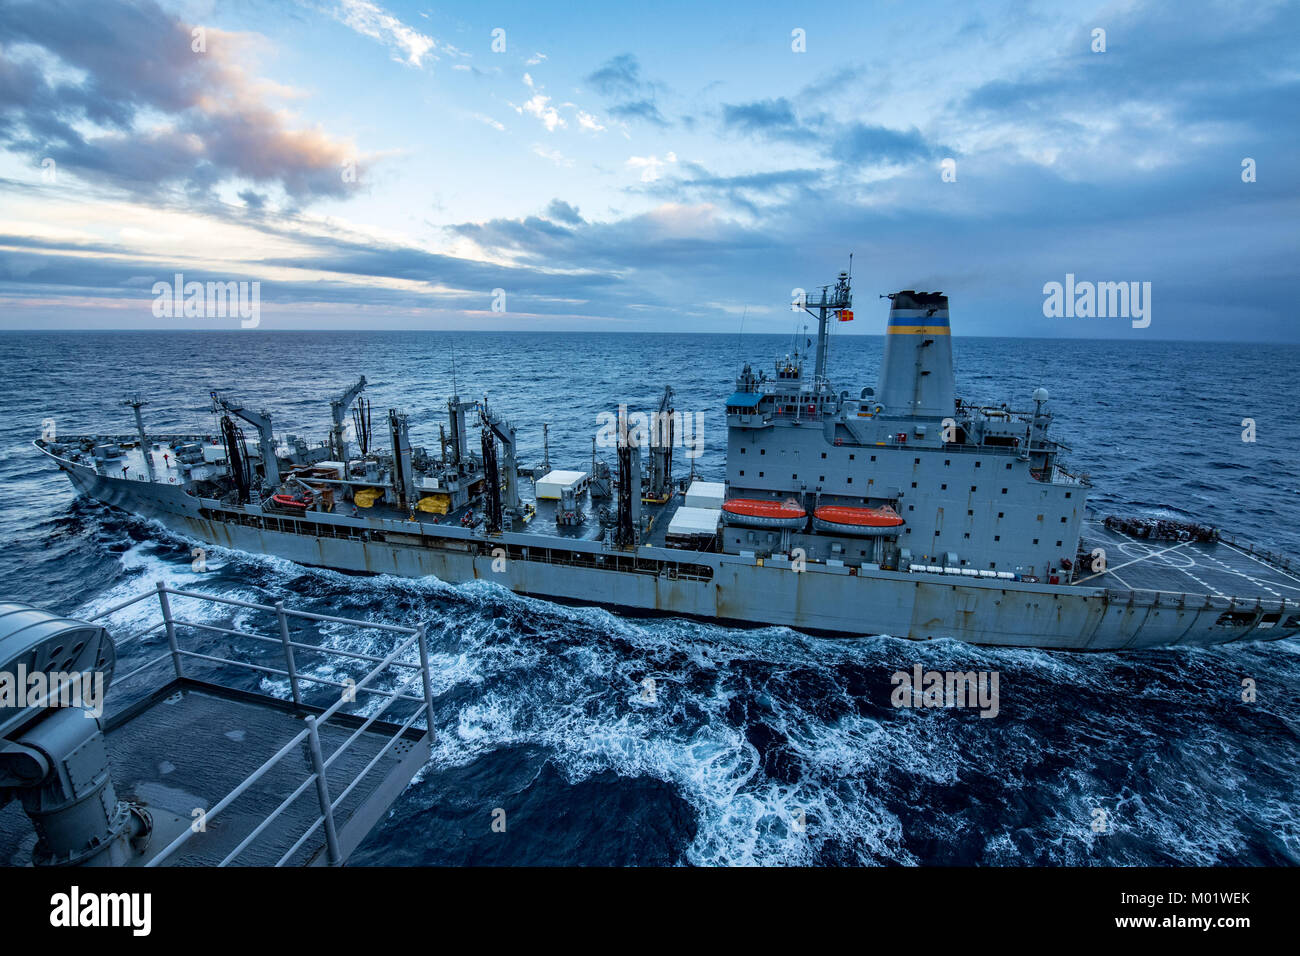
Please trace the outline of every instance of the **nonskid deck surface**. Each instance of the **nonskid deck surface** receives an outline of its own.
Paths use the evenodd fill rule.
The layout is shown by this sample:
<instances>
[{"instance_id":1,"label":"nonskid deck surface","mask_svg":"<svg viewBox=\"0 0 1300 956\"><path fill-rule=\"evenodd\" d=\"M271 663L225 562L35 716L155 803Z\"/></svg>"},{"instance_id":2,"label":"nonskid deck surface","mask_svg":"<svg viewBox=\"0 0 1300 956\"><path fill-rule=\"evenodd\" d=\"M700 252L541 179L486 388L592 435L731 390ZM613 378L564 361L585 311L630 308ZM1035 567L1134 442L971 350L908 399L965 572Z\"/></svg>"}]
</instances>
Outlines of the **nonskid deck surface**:
<instances>
[{"instance_id":1,"label":"nonskid deck surface","mask_svg":"<svg viewBox=\"0 0 1300 956\"><path fill-rule=\"evenodd\" d=\"M1276 566L1227 541L1211 543L1137 539L1118 531L1106 528L1100 520L1089 518L1083 524L1081 551L1090 553L1096 548L1104 549L1106 570L1095 574L1082 567L1074 583L1082 585L1127 590L1149 590L1180 593L1205 594L1218 597L1257 597L1300 601L1300 575Z\"/></svg>"}]
</instances>

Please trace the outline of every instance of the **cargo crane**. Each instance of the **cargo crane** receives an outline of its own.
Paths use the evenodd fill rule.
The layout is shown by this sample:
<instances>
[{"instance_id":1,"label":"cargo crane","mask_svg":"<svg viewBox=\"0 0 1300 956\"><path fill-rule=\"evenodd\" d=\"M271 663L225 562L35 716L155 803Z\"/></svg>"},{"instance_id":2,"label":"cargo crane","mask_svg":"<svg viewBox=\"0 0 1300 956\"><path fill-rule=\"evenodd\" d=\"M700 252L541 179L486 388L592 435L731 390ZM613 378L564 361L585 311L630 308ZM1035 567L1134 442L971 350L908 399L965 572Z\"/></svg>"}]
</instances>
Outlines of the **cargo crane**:
<instances>
[{"instance_id":1,"label":"cargo crane","mask_svg":"<svg viewBox=\"0 0 1300 956\"><path fill-rule=\"evenodd\" d=\"M620 436L617 452L619 474L614 539L615 546L621 549L635 549L639 538L642 496L641 483L640 449L633 434Z\"/></svg>"},{"instance_id":2,"label":"cargo crane","mask_svg":"<svg viewBox=\"0 0 1300 956\"><path fill-rule=\"evenodd\" d=\"M353 410L353 421L359 450L361 458L365 459L369 454L372 435L372 428L371 405L368 399L359 399Z\"/></svg>"},{"instance_id":3,"label":"cargo crane","mask_svg":"<svg viewBox=\"0 0 1300 956\"><path fill-rule=\"evenodd\" d=\"M414 475L412 458L413 452L409 436L408 415L393 407L388 414L393 463L392 484L398 506L405 510L413 509L418 498L414 482Z\"/></svg>"},{"instance_id":4,"label":"cargo crane","mask_svg":"<svg viewBox=\"0 0 1300 956\"><path fill-rule=\"evenodd\" d=\"M346 464L347 458L344 436L344 421L349 407L365 388L367 384L364 374L356 384L330 400L330 405L332 424L330 436L331 442L331 454L336 460Z\"/></svg>"},{"instance_id":5,"label":"cargo crane","mask_svg":"<svg viewBox=\"0 0 1300 956\"><path fill-rule=\"evenodd\" d=\"M658 409L652 420L652 435L650 440L648 486L645 496L647 502L660 503L668 501L672 494L671 485L671 476L675 422L673 404L674 393L670 385L665 387Z\"/></svg>"},{"instance_id":6,"label":"cargo crane","mask_svg":"<svg viewBox=\"0 0 1300 956\"><path fill-rule=\"evenodd\" d=\"M516 459L516 428L490 410L485 395L480 410L480 420L485 436L493 436L501 442L502 449L499 476L494 479L487 460L486 449L492 437L483 438L484 452L484 471L489 483L489 489L497 489L501 506L507 514L516 515L520 514L520 501L518 493L518 477Z\"/></svg>"},{"instance_id":7,"label":"cargo crane","mask_svg":"<svg viewBox=\"0 0 1300 956\"><path fill-rule=\"evenodd\" d=\"M138 396L132 396L125 399L122 404L133 409L140 446L149 480L156 481L156 475L148 438L143 423L140 409L149 403Z\"/></svg>"},{"instance_id":8,"label":"cargo crane","mask_svg":"<svg viewBox=\"0 0 1300 956\"><path fill-rule=\"evenodd\" d=\"M249 410L242 406L221 397L215 390L210 393L215 410L223 410L249 423L257 429L262 456L265 482L267 486L273 489L279 486L281 480L276 453L270 413L264 410L260 413Z\"/></svg>"},{"instance_id":9,"label":"cargo crane","mask_svg":"<svg viewBox=\"0 0 1300 956\"><path fill-rule=\"evenodd\" d=\"M251 474L243 431L234 422L229 414L222 414L220 424L230 476L235 486L238 503L243 504L250 500Z\"/></svg>"}]
</instances>

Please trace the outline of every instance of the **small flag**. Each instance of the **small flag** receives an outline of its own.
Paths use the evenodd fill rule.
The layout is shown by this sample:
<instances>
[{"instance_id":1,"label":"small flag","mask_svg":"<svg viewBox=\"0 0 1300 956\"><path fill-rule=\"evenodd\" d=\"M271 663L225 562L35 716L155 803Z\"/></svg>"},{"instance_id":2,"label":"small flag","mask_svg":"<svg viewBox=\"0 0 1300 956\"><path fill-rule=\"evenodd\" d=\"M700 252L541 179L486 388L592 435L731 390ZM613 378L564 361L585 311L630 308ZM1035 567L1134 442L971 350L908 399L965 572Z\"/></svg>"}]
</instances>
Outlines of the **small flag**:
<instances>
[{"instance_id":1,"label":"small flag","mask_svg":"<svg viewBox=\"0 0 1300 956\"><path fill-rule=\"evenodd\" d=\"M854 317L853 311L846 309L838 312L839 321L843 322L852 321Z\"/></svg>"}]
</instances>

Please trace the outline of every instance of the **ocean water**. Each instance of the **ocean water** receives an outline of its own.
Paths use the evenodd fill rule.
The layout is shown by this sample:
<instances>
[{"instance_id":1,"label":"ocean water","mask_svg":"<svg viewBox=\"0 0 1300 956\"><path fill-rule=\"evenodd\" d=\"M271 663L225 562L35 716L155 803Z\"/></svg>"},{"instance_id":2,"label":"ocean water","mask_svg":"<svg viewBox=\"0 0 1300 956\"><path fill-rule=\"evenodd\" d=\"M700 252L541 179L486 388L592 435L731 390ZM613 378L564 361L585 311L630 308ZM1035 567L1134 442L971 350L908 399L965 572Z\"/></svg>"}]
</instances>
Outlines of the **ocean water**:
<instances>
[{"instance_id":1,"label":"ocean water","mask_svg":"<svg viewBox=\"0 0 1300 956\"><path fill-rule=\"evenodd\" d=\"M95 613L161 579L213 593L401 624L428 622L432 641L437 739L432 759L358 853L354 864L1300 864L1300 642L1092 655L975 648L951 641L920 645L886 636L823 640L780 628L742 630L671 618L645 618L518 597L495 585L352 576L216 549L205 573L191 569L190 543L154 524L74 497L70 484L29 445L49 418L61 432L132 431L124 394L142 393L151 431L211 430L208 392L216 388L273 414L278 430L323 438L330 396L365 373L377 418L391 405L410 412L414 442L434 446L454 367L459 394L488 400L518 426L522 464L541 459L541 422L549 422L553 465L584 466L599 411L654 408L665 383L674 386L677 410L703 413L701 478L722 479L725 438L721 404L744 360L765 368L791 347L788 337L749 335L333 333L10 333L1 335L0 594L75 615ZM1040 384L1052 392L1056 437L1071 446L1070 469L1091 473L1098 510L1196 517L1267 547L1300 555L1299 347L957 338L958 395L1022 408ZM990 720L968 710L894 709L890 675L920 662L925 670L998 671L1000 712ZM875 383L882 338L845 336L833 339L830 371L841 389ZM323 628L321 641L379 654L386 640ZM123 646L119 673L159 652L153 637ZM146 620L140 606L109 621L123 635ZM1242 679L1256 681L1257 700L1242 702ZM642 700L643 678L655 678L656 700ZM1254 420L1256 442L1243 442L1243 419Z\"/></svg>"}]
</instances>

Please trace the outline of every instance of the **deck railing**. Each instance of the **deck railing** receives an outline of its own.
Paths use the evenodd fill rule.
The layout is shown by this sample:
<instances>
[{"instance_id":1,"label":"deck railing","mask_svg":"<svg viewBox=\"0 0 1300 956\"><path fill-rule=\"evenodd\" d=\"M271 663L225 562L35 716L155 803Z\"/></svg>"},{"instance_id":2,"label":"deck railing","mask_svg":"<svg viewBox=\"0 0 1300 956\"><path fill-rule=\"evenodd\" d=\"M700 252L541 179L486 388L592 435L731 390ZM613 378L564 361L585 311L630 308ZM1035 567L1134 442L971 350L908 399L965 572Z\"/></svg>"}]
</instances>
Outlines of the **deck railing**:
<instances>
[{"instance_id":1,"label":"deck railing","mask_svg":"<svg viewBox=\"0 0 1300 956\"><path fill-rule=\"evenodd\" d=\"M117 642L122 645L163 629L169 648L117 680L118 684L168 660L177 680L186 679L184 663L187 659L240 668L287 679L293 704L303 707L303 681L343 689L337 700L318 715L305 716L303 729L206 812L205 824L221 813L305 742L312 769L292 792L245 837L218 865L230 865L308 789L315 788L319 811L314 820L275 865L284 867L313 835L324 828L326 854L331 865L343 862L335 819L341 805L371 771L413 728L423 714L428 732L432 734L433 710L426 626L406 627L288 609L280 601L271 606L169 587L160 580L155 587L87 619L97 621L154 596L159 601L161 620ZM335 623L384 631L403 636L385 657L292 641L288 622L292 619L323 623ZM328 772L398 699L418 705L363 768L333 797L329 789ZM172 613L171 597L261 612L276 617L277 637L187 620ZM187 629L280 646L285 664L279 668L203 653L182 647L179 634ZM330 756L324 757L319 727L333 718L360 693L382 698L380 704ZM364 677L353 684L339 682L301 671L296 662L296 651L375 664ZM189 827L149 861L148 866L163 864L199 832ZM389 691L369 685L395 669L412 671ZM398 660L414 646L418 647L419 664ZM418 677L420 694L408 692Z\"/></svg>"}]
</instances>

